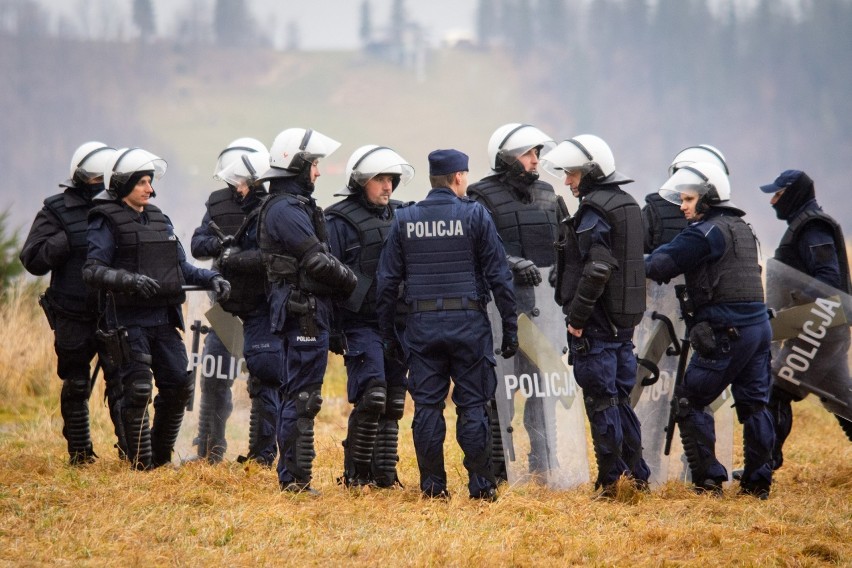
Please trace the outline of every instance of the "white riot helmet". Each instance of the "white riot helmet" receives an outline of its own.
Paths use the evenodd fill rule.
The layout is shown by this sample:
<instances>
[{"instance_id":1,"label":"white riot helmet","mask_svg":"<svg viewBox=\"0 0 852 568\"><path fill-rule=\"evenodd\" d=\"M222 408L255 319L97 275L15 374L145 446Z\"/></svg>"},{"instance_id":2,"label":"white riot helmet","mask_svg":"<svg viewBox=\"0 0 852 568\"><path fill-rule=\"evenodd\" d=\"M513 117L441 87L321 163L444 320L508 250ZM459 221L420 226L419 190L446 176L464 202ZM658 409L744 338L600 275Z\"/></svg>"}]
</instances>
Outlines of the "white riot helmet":
<instances>
[{"instance_id":1,"label":"white riot helmet","mask_svg":"<svg viewBox=\"0 0 852 568\"><path fill-rule=\"evenodd\" d=\"M213 175L218 178L218 174L238 159L243 153L262 152L266 152L268 156L268 151L265 145L257 139L249 137L242 137L234 140L225 148L219 153Z\"/></svg>"},{"instance_id":2,"label":"white riot helmet","mask_svg":"<svg viewBox=\"0 0 852 568\"><path fill-rule=\"evenodd\" d=\"M600 137L589 134L583 134L561 142L551 151L541 157L544 169L557 178L564 178L567 172L573 170L579 170L593 182L599 184L624 184L634 181L616 171L614 157L609 145Z\"/></svg>"},{"instance_id":3,"label":"white riot helmet","mask_svg":"<svg viewBox=\"0 0 852 568\"><path fill-rule=\"evenodd\" d=\"M556 144L554 140L537 128L529 124L509 123L498 128L492 135L488 143L489 164L492 170L496 172L504 171L517 161L518 157L524 154L532 148L540 147L540 155L554 148Z\"/></svg>"},{"instance_id":4,"label":"white riot helmet","mask_svg":"<svg viewBox=\"0 0 852 568\"><path fill-rule=\"evenodd\" d=\"M681 167L697 162L704 162L715 163L723 170L725 174L730 175L729 169L724 156L721 151L713 146L705 144L687 147L679 152L672 161L668 172L670 177Z\"/></svg>"},{"instance_id":5,"label":"white riot helmet","mask_svg":"<svg viewBox=\"0 0 852 568\"><path fill-rule=\"evenodd\" d=\"M304 169L306 164L311 164L314 160L329 156L340 147L341 143L311 129L297 128L291 128L283 131L277 135L270 149L270 167L259 179L268 179L280 177L289 177L299 175Z\"/></svg>"},{"instance_id":6,"label":"white riot helmet","mask_svg":"<svg viewBox=\"0 0 852 568\"><path fill-rule=\"evenodd\" d=\"M270 156L265 148L261 151L245 152L238 154L232 154L238 158L233 160L228 166L218 172L215 177L234 187L244 184L253 190L266 191L264 184L259 182L260 176L269 169L269 162Z\"/></svg>"},{"instance_id":7,"label":"white riot helmet","mask_svg":"<svg viewBox=\"0 0 852 568\"><path fill-rule=\"evenodd\" d=\"M395 151L387 147L375 145L365 145L355 150L350 157L345 170L348 185L334 195L339 196L356 195L365 185L372 178L382 174L389 174L393 176L393 190L397 188L399 184L405 185L414 177L415 169Z\"/></svg>"},{"instance_id":8,"label":"white riot helmet","mask_svg":"<svg viewBox=\"0 0 852 568\"><path fill-rule=\"evenodd\" d=\"M69 178L74 185L90 183L94 179L104 175L104 171L106 163L111 155L115 152L115 149L101 142L95 141L90 141L81 145L76 149L71 158Z\"/></svg>"},{"instance_id":9,"label":"white riot helmet","mask_svg":"<svg viewBox=\"0 0 852 568\"><path fill-rule=\"evenodd\" d=\"M730 201L730 183L727 175L717 163L705 162L696 162L681 167L663 184L658 194L668 201L678 205L682 204L681 193L693 193L699 196L697 212L702 213L712 206L725 208L744 213Z\"/></svg>"},{"instance_id":10,"label":"white riot helmet","mask_svg":"<svg viewBox=\"0 0 852 568\"><path fill-rule=\"evenodd\" d=\"M165 160L141 148L121 148L114 152L105 165L104 177L105 191L94 198L101 200L115 200L124 198L132 191L138 179L144 175L150 175L152 180L162 178L168 165Z\"/></svg>"}]
</instances>

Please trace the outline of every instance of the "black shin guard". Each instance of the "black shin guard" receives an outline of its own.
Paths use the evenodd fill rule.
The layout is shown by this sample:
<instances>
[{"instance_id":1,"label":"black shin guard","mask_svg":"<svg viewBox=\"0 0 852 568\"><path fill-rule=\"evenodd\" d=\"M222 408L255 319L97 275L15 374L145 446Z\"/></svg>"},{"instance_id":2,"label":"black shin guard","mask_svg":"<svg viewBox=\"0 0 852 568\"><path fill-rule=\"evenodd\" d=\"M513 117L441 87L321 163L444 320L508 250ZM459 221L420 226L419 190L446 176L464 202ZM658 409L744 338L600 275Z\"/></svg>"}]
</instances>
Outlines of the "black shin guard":
<instances>
[{"instance_id":1,"label":"black shin guard","mask_svg":"<svg viewBox=\"0 0 852 568\"><path fill-rule=\"evenodd\" d=\"M160 467L171 462L172 454L182 423L186 404L191 394L191 387L173 389L160 389L154 401L154 416L151 434L152 456L152 467Z\"/></svg>"},{"instance_id":2,"label":"black shin guard","mask_svg":"<svg viewBox=\"0 0 852 568\"><path fill-rule=\"evenodd\" d=\"M398 386L391 386L387 392L388 398L384 414L379 419L375 446L372 459L372 478L379 487L391 487L395 485L402 486L397 473L397 465L399 461L398 449L399 429L399 420L403 417L405 403L406 391L404 387Z\"/></svg>"},{"instance_id":3,"label":"black shin guard","mask_svg":"<svg viewBox=\"0 0 852 568\"><path fill-rule=\"evenodd\" d=\"M88 399L90 392L90 383L87 376L63 381L60 403L60 408L63 419L63 434L66 440L71 465L76 465L93 462L96 457L93 450L90 432Z\"/></svg>"},{"instance_id":4,"label":"black shin guard","mask_svg":"<svg viewBox=\"0 0 852 568\"><path fill-rule=\"evenodd\" d=\"M151 434L148 412L148 408L153 388L151 374L144 372L128 379L124 389L121 412L127 446L127 455L132 467L139 470L151 469L152 459Z\"/></svg>"},{"instance_id":5,"label":"black shin guard","mask_svg":"<svg viewBox=\"0 0 852 568\"><path fill-rule=\"evenodd\" d=\"M361 399L357 402L349 418L347 439L344 454L345 469L344 474L344 485L364 485L371 482L371 468L379 424L379 417L384 413L387 400L386 388L382 385L373 384L367 388Z\"/></svg>"},{"instance_id":6,"label":"black shin guard","mask_svg":"<svg viewBox=\"0 0 852 568\"><path fill-rule=\"evenodd\" d=\"M494 474L498 483L507 482L508 478L505 455L502 438L502 433L496 404L496 400L492 399L487 406L491 432L492 446L492 459Z\"/></svg>"},{"instance_id":7,"label":"black shin guard","mask_svg":"<svg viewBox=\"0 0 852 568\"><path fill-rule=\"evenodd\" d=\"M291 442L291 456L285 458L287 469L294 475L295 483L306 486L310 483L312 476L312 465L315 457L314 442L314 420L322 405L321 384L315 384L295 394L295 399L297 418L296 431Z\"/></svg>"}]
</instances>

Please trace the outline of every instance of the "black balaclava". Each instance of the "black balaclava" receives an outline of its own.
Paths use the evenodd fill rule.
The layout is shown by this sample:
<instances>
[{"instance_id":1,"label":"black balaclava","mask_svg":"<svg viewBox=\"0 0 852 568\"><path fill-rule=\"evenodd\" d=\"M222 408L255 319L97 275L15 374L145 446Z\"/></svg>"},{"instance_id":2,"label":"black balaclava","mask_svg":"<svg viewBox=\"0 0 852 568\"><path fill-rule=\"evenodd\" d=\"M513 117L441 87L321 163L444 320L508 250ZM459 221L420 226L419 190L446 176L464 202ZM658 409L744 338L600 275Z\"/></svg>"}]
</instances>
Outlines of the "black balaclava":
<instances>
[{"instance_id":1,"label":"black balaclava","mask_svg":"<svg viewBox=\"0 0 852 568\"><path fill-rule=\"evenodd\" d=\"M578 186L578 192L581 197L588 195L598 184L592 179L593 176L589 173L585 173L581 178L580 182Z\"/></svg>"},{"instance_id":2,"label":"black balaclava","mask_svg":"<svg viewBox=\"0 0 852 568\"><path fill-rule=\"evenodd\" d=\"M795 213L807 202L815 198L814 182L806 173L802 172L798 179L790 185L785 188L784 192L777 202L772 206L775 210L777 218L783 220L789 220L791 215Z\"/></svg>"}]
</instances>

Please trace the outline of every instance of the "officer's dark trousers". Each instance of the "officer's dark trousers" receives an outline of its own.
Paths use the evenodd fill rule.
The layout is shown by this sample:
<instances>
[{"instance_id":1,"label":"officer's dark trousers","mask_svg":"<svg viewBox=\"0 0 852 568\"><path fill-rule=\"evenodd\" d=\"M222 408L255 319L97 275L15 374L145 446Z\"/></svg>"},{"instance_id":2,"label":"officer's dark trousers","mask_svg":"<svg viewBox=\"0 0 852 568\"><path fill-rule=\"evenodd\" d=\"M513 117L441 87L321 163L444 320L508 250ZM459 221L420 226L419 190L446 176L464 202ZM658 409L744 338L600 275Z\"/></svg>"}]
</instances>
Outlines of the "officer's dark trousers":
<instances>
[{"instance_id":1,"label":"officer's dark trousers","mask_svg":"<svg viewBox=\"0 0 852 568\"><path fill-rule=\"evenodd\" d=\"M283 487L292 482L306 485L311 481L312 463L314 458L313 439L314 419L319 408L314 402L322 384L328 360L328 331L322 330L315 338L302 335L297 318L288 318L279 336L281 341L285 368L284 385L282 389L282 402L279 413L278 432L279 459L277 467L279 482ZM305 396L309 402L306 409L304 404L297 404L299 396Z\"/></svg>"},{"instance_id":2,"label":"officer's dark trousers","mask_svg":"<svg viewBox=\"0 0 852 568\"><path fill-rule=\"evenodd\" d=\"M78 463L89 461L94 455L90 433L89 399L92 389L90 363L99 350L96 338L96 323L94 319L80 319L56 313L55 318L55 336L54 347L58 358L57 375L64 381L61 396L61 414L64 422L63 434L66 439L71 463ZM103 369L106 386L106 394L117 438L121 441L121 421L118 407L121 390L115 369L106 367Z\"/></svg>"},{"instance_id":3,"label":"officer's dark trousers","mask_svg":"<svg viewBox=\"0 0 852 568\"><path fill-rule=\"evenodd\" d=\"M723 332L716 332L717 351L709 358L694 352L687 369L682 387L674 396L688 399L687 409L682 409L678 423L687 453L694 447L695 454L690 463L693 482L700 484L709 479L718 483L728 480L728 473L715 456L715 427L713 415L705 409L730 385L740 421L743 425L744 458L745 466L742 482L749 485L770 485L772 477L771 455L775 437L772 417L767 407L771 385L770 368L770 353L771 331L769 321L738 328L740 337L732 340Z\"/></svg>"},{"instance_id":4,"label":"officer's dark trousers","mask_svg":"<svg viewBox=\"0 0 852 568\"><path fill-rule=\"evenodd\" d=\"M640 424L629 403L629 396L635 383L637 365L632 341L616 342L587 338L589 348L585 354L576 352L580 341L572 340L571 344L574 376L583 393L599 471L595 487L605 487L615 483L622 474L640 481L648 481L650 470L642 457L641 432Z\"/></svg>"},{"instance_id":5,"label":"officer's dark trousers","mask_svg":"<svg viewBox=\"0 0 852 568\"><path fill-rule=\"evenodd\" d=\"M148 327L132 326L127 327L132 360L118 368L123 386L122 411L128 447L128 454L134 467L142 469L169 463L182 422L185 407L193 388L191 374L187 371L188 361L186 349L178 330L170 325L166 324ZM154 414L153 425L149 435L148 404L152 395L152 376L158 392L154 400Z\"/></svg>"},{"instance_id":6,"label":"officer's dark trousers","mask_svg":"<svg viewBox=\"0 0 852 568\"><path fill-rule=\"evenodd\" d=\"M425 495L439 495L446 489L447 483L443 452L446 428L443 410L452 378L454 385L452 398L457 410L456 438L465 456L463 464L469 475L468 488L472 496L479 496L497 484L493 474L491 432L486 408L496 389L492 336L488 319L484 312L468 310L439 312L422 312L409 315L403 341L408 353L409 375L409 388L414 402L413 437L420 474L420 488Z\"/></svg>"},{"instance_id":7,"label":"officer's dark trousers","mask_svg":"<svg viewBox=\"0 0 852 568\"><path fill-rule=\"evenodd\" d=\"M277 426L281 403L281 389L284 383L284 368L283 346L280 338L271 332L268 311L264 310L262 314L243 318L244 332L244 356L249 373L248 390L251 401L249 448L248 457L266 465L273 465L277 453Z\"/></svg>"},{"instance_id":8,"label":"officer's dark trousers","mask_svg":"<svg viewBox=\"0 0 852 568\"><path fill-rule=\"evenodd\" d=\"M377 325L364 322L347 322L344 327L348 348L344 360L347 373L347 394L349 402L356 407L350 415L344 454L344 475L351 479L365 476L364 470L372 467L375 471L365 474L369 477L379 477L378 484L391 485L397 480L396 470L398 434L398 420L401 413L400 401L404 405L407 367L403 363L384 357L381 335ZM385 402L382 408L377 408L375 401L383 398ZM372 393L364 399L368 390L380 391L378 398Z\"/></svg>"}]
</instances>

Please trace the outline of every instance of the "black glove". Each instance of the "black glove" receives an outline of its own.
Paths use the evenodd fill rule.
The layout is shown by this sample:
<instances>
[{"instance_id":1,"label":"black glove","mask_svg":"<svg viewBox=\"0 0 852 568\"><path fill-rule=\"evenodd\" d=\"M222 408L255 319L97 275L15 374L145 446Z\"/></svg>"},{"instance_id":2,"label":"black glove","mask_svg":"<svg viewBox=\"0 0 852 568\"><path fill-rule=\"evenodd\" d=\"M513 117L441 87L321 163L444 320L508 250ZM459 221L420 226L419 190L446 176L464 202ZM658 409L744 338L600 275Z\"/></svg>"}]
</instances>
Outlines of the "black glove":
<instances>
[{"instance_id":1,"label":"black glove","mask_svg":"<svg viewBox=\"0 0 852 568\"><path fill-rule=\"evenodd\" d=\"M160 288L160 284L155 280L145 275L131 273L129 274L132 279L130 286L134 293L138 294L143 298L148 299L156 295Z\"/></svg>"},{"instance_id":2,"label":"black glove","mask_svg":"<svg viewBox=\"0 0 852 568\"><path fill-rule=\"evenodd\" d=\"M400 363L404 363L405 357L403 348L397 337L387 337L383 339L382 344L385 359L394 360Z\"/></svg>"},{"instance_id":3,"label":"black glove","mask_svg":"<svg viewBox=\"0 0 852 568\"><path fill-rule=\"evenodd\" d=\"M59 267L65 263L71 257L71 250L67 235L65 231L61 230L46 240L43 248L45 257L48 263L52 267Z\"/></svg>"},{"instance_id":4,"label":"black glove","mask_svg":"<svg viewBox=\"0 0 852 568\"><path fill-rule=\"evenodd\" d=\"M557 276L558 278L557 270L556 266L553 266L548 276L548 281L550 286L554 288L556 287L557 283Z\"/></svg>"},{"instance_id":5,"label":"black glove","mask_svg":"<svg viewBox=\"0 0 852 568\"><path fill-rule=\"evenodd\" d=\"M222 277L217 275L210 281L210 287L215 294L217 302L226 302L230 296L231 290L230 283Z\"/></svg>"},{"instance_id":6,"label":"black glove","mask_svg":"<svg viewBox=\"0 0 852 568\"><path fill-rule=\"evenodd\" d=\"M519 345L518 337L516 333L504 333L503 336L500 353L503 358L507 359L516 355Z\"/></svg>"},{"instance_id":7,"label":"black glove","mask_svg":"<svg viewBox=\"0 0 852 568\"><path fill-rule=\"evenodd\" d=\"M228 246L223 248L221 253L217 261L218 266L226 270L230 268L229 265L237 253L241 252L240 247L234 246Z\"/></svg>"},{"instance_id":8,"label":"black glove","mask_svg":"<svg viewBox=\"0 0 852 568\"><path fill-rule=\"evenodd\" d=\"M329 350L333 353L340 355L345 355L348 349L346 338L342 332L337 331L329 333Z\"/></svg>"},{"instance_id":9,"label":"black glove","mask_svg":"<svg viewBox=\"0 0 852 568\"><path fill-rule=\"evenodd\" d=\"M518 257L509 257L507 259L514 276L514 280L516 284L528 286L538 286L542 281L541 273L535 264L530 260Z\"/></svg>"}]
</instances>

